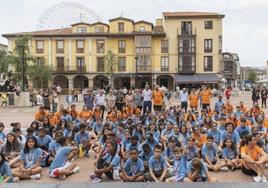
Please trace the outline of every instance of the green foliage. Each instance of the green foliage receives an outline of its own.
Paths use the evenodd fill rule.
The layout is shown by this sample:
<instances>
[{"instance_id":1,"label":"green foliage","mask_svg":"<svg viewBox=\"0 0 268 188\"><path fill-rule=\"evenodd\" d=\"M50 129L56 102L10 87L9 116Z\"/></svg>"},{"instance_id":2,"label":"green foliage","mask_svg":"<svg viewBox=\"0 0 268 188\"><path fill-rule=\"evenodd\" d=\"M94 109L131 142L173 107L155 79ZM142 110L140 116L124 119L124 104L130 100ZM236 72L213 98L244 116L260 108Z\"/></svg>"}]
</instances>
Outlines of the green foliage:
<instances>
[{"instance_id":1,"label":"green foliage","mask_svg":"<svg viewBox=\"0 0 268 188\"><path fill-rule=\"evenodd\" d=\"M116 69L118 63L117 60L116 55L110 50L108 50L107 54L105 56L105 72L110 76L111 80L111 86L113 89L114 83L114 73Z\"/></svg>"},{"instance_id":2,"label":"green foliage","mask_svg":"<svg viewBox=\"0 0 268 188\"><path fill-rule=\"evenodd\" d=\"M257 75L255 70L254 70L250 71L250 72L248 76L248 80L249 80L253 83L255 83L257 78Z\"/></svg>"}]
</instances>

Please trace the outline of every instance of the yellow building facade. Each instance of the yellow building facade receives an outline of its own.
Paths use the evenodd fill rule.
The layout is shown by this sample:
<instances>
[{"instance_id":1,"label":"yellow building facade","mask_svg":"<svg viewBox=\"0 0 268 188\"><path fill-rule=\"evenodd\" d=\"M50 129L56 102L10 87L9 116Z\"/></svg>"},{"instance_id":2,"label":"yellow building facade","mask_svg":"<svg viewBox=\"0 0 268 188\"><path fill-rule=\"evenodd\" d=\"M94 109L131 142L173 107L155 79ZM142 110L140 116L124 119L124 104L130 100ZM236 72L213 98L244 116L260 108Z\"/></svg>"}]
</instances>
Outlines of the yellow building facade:
<instances>
[{"instance_id":1,"label":"yellow building facade","mask_svg":"<svg viewBox=\"0 0 268 188\"><path fill-rule=\"evenodd\" d=\"M29 46L31 54L37 58L37 62L45 60L46 63L53 68L53 83L62 85L60 86L66 90L74 88L82 89L86 87L93 88L102 88L110 84L110 78L107 72L106 63L107 59L105 57L108 51L112 51L115 54L116 60L114 75L114 88L131 87L144 87L145 83L163 85L171 89L177 85L186 84L199 84L202 77L202 82L215 83L220 79L216 75L220 73L220 61L222 33L222 18L225 16L214 13L183 13L174 12L172 13L163 13L162 19L157 19L156 25L145 21L141 21L135 22L129 18L120 17L109 20L109 24L99 22L95 23L77 23L72 25L68 28L62 29L6 34L2 35L8 39L8 50L13 51L15 47L15 40L20 36L30 36ZM34 80L30 87L37 88L39 84Z\"/></svg>"}]
</instances>

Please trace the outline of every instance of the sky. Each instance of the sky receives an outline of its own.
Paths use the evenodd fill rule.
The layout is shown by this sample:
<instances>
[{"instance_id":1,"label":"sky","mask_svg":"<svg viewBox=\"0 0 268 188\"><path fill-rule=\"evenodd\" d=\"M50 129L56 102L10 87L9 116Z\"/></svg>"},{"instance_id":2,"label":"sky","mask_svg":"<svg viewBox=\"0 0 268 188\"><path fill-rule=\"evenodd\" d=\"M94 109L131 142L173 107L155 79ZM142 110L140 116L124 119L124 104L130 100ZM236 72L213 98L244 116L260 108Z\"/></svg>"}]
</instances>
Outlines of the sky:
<instances>
[{"instance_id":1,"label":"sky","mask_svg":"<svg viewBox=\"0 0 268 188\"><path fill-rule=\"evenodd\" d=\"M119 17L123 11L123 16L133 19L137 21L141 19L155 23L155 18L162 18L162 12L173 11L206 11L222 13L226 16L223 20L223 51L226 51L238 53L241 66L265 66L265 63L268 59L268 0L0 0L1 4L0 11L0 35L7 33L11 33L25 31L33 31L37 30L39 24L38 20L45 10L55 4L63 2L76 2L85 5L96 13L100 17L102 21L107 23L110 18ZM6 38L0 37L0 43L7 43ZM59 20L61 16L56 16L55 21Z\"/></svg>"}]
</instances>

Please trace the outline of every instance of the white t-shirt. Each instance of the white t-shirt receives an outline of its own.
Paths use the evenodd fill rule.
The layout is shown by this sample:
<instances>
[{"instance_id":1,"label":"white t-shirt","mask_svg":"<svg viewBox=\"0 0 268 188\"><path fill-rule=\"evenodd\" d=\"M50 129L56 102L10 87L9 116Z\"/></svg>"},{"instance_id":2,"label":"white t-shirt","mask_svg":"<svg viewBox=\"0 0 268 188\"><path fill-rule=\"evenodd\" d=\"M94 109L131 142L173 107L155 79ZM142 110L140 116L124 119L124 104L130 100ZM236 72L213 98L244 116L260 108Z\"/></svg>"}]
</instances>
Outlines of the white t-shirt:
<instances>
[{"instance_id":1,"label":"white t-shirt","mask_svg":"<svg viewBox=\"0 0 268 188\"><path fill-rule=\"evenodd\" d=\"M187 102L188 100L188 92L185 92L185 94L182 90L180 93L180 101L183 102Z\"/></svg>"},{"instance_id":2,"label":"white t-shirt","mask_svg":"<svg viewBox=\"0 0 268 188\"><path fill-rule=\"evenodd\" d=\"M144 102L145 101L151 101L152 97L152 91L150 89L146 90L147 89L143 90L142 94Z\"/></svg>"},{"instance_id":3,"label":"white t-shirt","mask_svg":"<svg viewBox=\"0 0 268 188\"><path fill-rule=\"evenodd\" d=\"M105 96L103 93L102 97L99 93L98 95L96 95L95 99L95 103L96 105L105 106L106 102L105 101Z\"/></svg>"}]
</instances>

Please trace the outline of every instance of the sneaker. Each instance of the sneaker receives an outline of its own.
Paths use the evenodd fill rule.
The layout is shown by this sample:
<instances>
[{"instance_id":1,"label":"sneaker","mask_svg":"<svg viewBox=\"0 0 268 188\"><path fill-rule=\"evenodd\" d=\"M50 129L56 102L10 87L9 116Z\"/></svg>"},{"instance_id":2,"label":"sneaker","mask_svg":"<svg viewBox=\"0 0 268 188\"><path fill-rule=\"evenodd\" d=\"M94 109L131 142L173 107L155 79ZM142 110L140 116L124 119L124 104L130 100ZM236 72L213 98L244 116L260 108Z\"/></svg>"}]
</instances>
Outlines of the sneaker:
<instances>
[{"instance_id":1,"label":"sneaker","mask_svg":"<svg viewBox=\"0 0 268 188\"><path fill-rule=\"evenodd\" d=\"M263 175L261 178L261 182L266 183L267 182L267 178Z\"/></svg>"},{"instance_id":2,"label":"sneaker","mask_svg":"<svg viewBox=\"0 0 268 188\"><path fill-rule=\"evenodd\" d=\"M89 178L93 181L95 177L95 174L90 174Z\"/></svg>"},{"instance_id":3,"label":"sneaker","mask_svg":"<svg viewBox=\"0 0 268 188\"><path fill-rule=\"evenodd\" d=\"M221 171L228 172L229 170L229 168L227 167L223 167L222 166Z\"/></svg>"},{"instance_id":4,"label":"sneaker","mask_svg":"<svg viewBox=\"0 0 268 188\"><path fill-rule=\"evenodd\" d=\"M80 167L75 167L73 171L75 173L81 172L80 171Z\"/></svg>"},{"instance_id":5,"label":"sneaker","mask_svg":"<svg viewBox=\"0 0 268 188\"><path fill-rule=\"evenodd\" d=\"M261 181L261 176L256 176L252 178L254 179L253 180L258 183L262 182Z\"/></svg>"},{"instance_id":6,"label":"sneaker","mask_svg":"<svg viewBox=\"0 0 268 188\"><path fill-rule=\"evenodd\" d=\"M39 180L41 177L41 175L40 174L35 174L37 175L33 175L32 174L31 179Z\"/></svg>"},{"instance_id":7,"label":"sneaker","mask_svg":"<svg viewBox=\"0 0 268 188\"><path fill-rule=\"evenodd\" d=\"M66 178L66 176L64 175L62 175L60 176L59 177L60 180L65 180Z\"/></svg>"},{"instance_id":8,"label":"sneaker","mask_svg":"<svg viewBox=\"0 0 268 188\"><path fill-rule=\"evenodd\" d=\"M98 183L102 181L102 179L97 177L94 177L93 181L91 182L96 183Z\"/></svg>"},{"instance_id":9,"label":"sneaker","mask_svg":"<svg viewBox=\"0 0 268 188\"><path fill-rule=\"evenodd\" d=\"M20 180L20 178L18 177L13 177L13 182L19 182Z\"/></svg>"}]
</instances>

